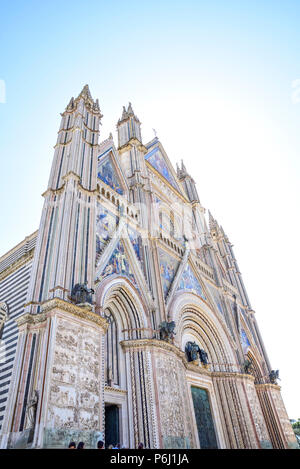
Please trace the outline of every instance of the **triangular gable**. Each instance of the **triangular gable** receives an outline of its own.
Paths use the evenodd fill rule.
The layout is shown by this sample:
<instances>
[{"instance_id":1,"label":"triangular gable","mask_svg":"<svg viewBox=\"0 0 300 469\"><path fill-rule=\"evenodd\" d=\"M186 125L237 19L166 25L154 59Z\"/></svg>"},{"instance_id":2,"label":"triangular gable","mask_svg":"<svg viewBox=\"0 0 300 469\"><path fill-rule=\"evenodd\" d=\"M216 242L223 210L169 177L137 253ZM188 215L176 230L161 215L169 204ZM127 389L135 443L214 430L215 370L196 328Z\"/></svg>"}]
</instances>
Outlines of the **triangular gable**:
<instances>
[{"instance_id":1,"label":"triangular gable","mask_svg":"<svg viewBox=\"0 0 300 469\"><path fill-rule=\"evenodd\" d=\"M166 298L175 276L179 265L179 261L165 251L159 248L159 256L160 272L164 297Z\"/></svg>"},{"instance_id":2,"label":"triangular gable","mask_svg":"<svg viewBox=\"0 0 300 469\"><path fill-rule=\"evenodd\" d=\"M175 172L162 146L158 140L156 140L153 145L146 147L148 148L148 152L145 156L146 161L148 161L154 169L160 173L163 178L167 180L171 186L177 190L182 195L182 191L178 182L177 181L177 177Z\"/></svg>"},{"instance_id":3,"label":"triangular gable","mask_svg":"<svg viewBox=\"0 0 300 469\"><path fill-rule=\"evenodd\" d=\"M241 329L240 334L240 338L243 351L246 354L251 346L250 342L244 329Z\"/></svg>"},{"instance_id":4,"label":"triangular gable","mask_svg":"<svg viewBox=\"0 0 300 469\"><path fill-rule=\"evenodd\" d=\"M136 255L140 262L142 258L142 252L141 248L142 244L142 239L140 234L135 230L128 225L127 228L127 230L128 236L136 254Z\"/></svg>"},{"instance_id":5,"label":"triangular gable","mask_svg":"<svg viewBox=\"0 0 300 469\"><path fill-rule=\"evenodd\" d=\"M119 194L123 195L128 188L127 183L118 159L116 150L113 143L98 156L98 164L97 175L99 179L100 179L108 185Z\"/></svg>"},{"instance_id":6,"label":"triangular gable","mask_svg":"<svg viewBox=\"0 0 300 469\"><path fill-rule=\"evenodd\" d=\"M134 275L130 267L124 245L122 241L119 241L108 262L101 274L98 278L99 281L101 281L108 276L114 274L127 277L138 289L138 285Z\"/></svg>"},{"instance_id":7,"label":"triangular gable","mask_svg":"<svg viewBox=\"0 0 300 469\"><path fill-rule=\"evenodd\" d=\"M181 276L180 282L177 288L177 291L182 290L189 290L193 291L203 299L206 300L206 296L204 295L204 291L202 286L199 281L196 277L190 265L188 263L187 265Z\"/></svg>"},{"instance_id":8,"label":"triangular gable","mask_svg":"<svg viewBox=\"0 0 300 469\"><path fill-rule=\"evenodd\" d=\"M111 212L103 207L100 203L97 203L96 228L96 254L100 254L105 246L109 240L113 235L115 231L119 221L119 217L115 215Z\"/></svg>"},{"instance_id":9,"label":"triangular gable","mask_svg":"<svg viewBox=\"0 0 300 469\"><path fill-rule=\"evenodd\" d=\"M208 289L216 306L217 306L218 310L222 316L223 317L225 316L222 305L219 293L217 289L216 289L207 282L206 283L206 287L208 287Z\"/></svg>"},{"instance_id":10,"label":"triangular gable","mask_svg":"<svg viewBox=\"0 0 300 469\"><path fill-rule=\"evenodd\" d=\"M103 160L99 161L98 166L98 171L97 176L119 194L123 195L124 191L124 190L120 182L120 181L110 157L109 156Z\"/></svg>"}]
</instances>

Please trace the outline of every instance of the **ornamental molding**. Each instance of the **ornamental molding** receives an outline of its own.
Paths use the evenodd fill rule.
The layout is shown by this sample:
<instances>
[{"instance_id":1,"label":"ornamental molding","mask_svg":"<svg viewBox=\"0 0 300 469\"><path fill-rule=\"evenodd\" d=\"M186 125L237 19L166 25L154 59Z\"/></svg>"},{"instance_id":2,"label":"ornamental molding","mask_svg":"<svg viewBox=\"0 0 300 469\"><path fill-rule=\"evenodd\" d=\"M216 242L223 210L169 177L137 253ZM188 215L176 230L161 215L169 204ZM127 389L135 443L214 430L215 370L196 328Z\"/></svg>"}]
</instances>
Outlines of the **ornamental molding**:
<instances>
[{"instance_id":1,"label":"ornamental molding","mask_svg":"<svg viewBox=\"0 0 300 469\"><path fill-rule=\"evenodd\" d=\"M81 182L81 178L76 174L74 172L70 172L61 178L65 181L64 182L61 187L57 188L58 189L49 188L43 193L42 194L43 198L50 194L58 195L62 193L65 190L66 186L66 182L70 180L75 180L76 182L76 187L80 192L89 196L90 196L94 195L99 197L100 193L98 188L91 190L88 189L82 186Z\"/></svg>"},{"instance_id":2,"label":"ornamental molding","mask_svg":"<svg viewBox=\"0 0 300 469\"><path fill-rule=\"evenodd\" d=\"M256 384L255 387L258 391L265 391L271 389L273 389L279 391L281 390L281 387L278 385L270 383L265 383L267 384Z\"/></svg>"},{"instance_id":3,"label":"ornamental molding","mask_svg":"<svg viewBox=\"0 0 300 469\"><path fill-rule=\"evenodd\" d=\"M121 394L125 394L125 396L128 392L127 390L123 390L123 389L116 388L109 386L105 386L104 388L104 392L112 392Z\"/></svg>"},{"instance_id":4,"label":"ornamental molding","mask_svg":"<svg viewBox=\"0 0 300 469\"><path fill-rule=\"evenodd\" d=\"M212 372L210 373L213 378L226 378L243 379L248 380L253 382L255 381L255 377L249 374L240 373L236 372Z\"/></svg>"},{"instance_id":5,"label":"ornamental molding","mask_svg":"<svg viewBox=\"0 0 300 469\"><path fill-rule=\"evenodd\" d=\"M42 323L46 321L47 319L47 315L42 313L37 314L25 313L27 314L23 314L17 318L15 320L19 328L22 326L26 324L30 325L34 325Z\"/></svg>"},{"instance_id":6,"label":"ornamental molding","mask_svg":"<svg viewBox=\"0 0 300 469\"><path fill-rule=\"evenodd\" d=\"M124 340L120 342L121 346L125 349L144 349L149 348L160 349L166 351L171 352L176 355L183 361L185 357L184 351L183 353L179 348L172 344L166 341L155 339L134 339L132 340Z\"/></svg>"},{"instance_id":7,"label":"ornamental molding","mask_svg":"<svg viewBox=\"0 0 300 469\"><path fill-rule=\"evenodd\" d=\"M65 301L58 298L54 298L43 303L41 307L42 313L48 313L57 308L65 312L71 313L81 319L87 320L96 324L102 328L105 333L108 327L108 322L104 318L90 310L84 306L79 306Z\"/></svg>"}]
</instances>

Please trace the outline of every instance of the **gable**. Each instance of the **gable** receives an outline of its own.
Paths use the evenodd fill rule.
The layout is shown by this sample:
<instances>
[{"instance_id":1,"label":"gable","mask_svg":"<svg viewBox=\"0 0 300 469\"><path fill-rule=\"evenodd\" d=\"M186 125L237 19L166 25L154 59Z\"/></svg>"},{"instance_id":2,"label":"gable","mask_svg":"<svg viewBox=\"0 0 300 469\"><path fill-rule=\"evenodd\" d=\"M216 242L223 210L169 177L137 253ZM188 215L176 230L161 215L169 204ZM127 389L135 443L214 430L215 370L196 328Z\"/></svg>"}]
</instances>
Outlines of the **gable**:
<instances>
[{"instance_id":1,"label":"gable","mask_svg":"<svg viewBox=\"0 0 300 469\"><path fill-rule=\"evenodd\" d=\"M159 172L177 191L181 193L181 191L171 170L170 166L167 162L165 157L159 147L156 147L151 150L145 155L145 159L153 166L155 170Z\"/></svg>"},{"instance_id":2,"label":"gable","mask_svg":"<svg viewBox=\"0 0 300 469\"><path fill-rule=\"evenodd\" d=\"M179 265L179 261L162 249L158 249L159 255L160 272L164 297L166 298L177 271Z\"/></svg>"},{"instance_id":3,"label":"gable","mask_svg":"<svg viewBox=\"0 0 300 469\"><path fill-rule=\"evenodd\" d=\"M248 350L251 346L250 342L244 329L241 329L240 334L240 338L243 351L246 354Z\"/></svg>"},{"instance_id":4,"label":"gable","mask_svg":"<svg viewBox=\"0 0 300 469\"><path fill-rule=\"evenodd\" d=\"M119 194L123 195L124 191L115 167L113 163L110 154L105 157L99 158L98 165L98 171L97 175L99 179L100 179L108 185Z\"/></svg>"},{"instance_id":5,"label":"gable","mask_svg":"<svg viewBox=\"0 0 300 469\"><path fill-rule=\"evenodd\" d=\"M185 269L182 274L179 285L178 286L177 291L182 290L189 290L193 291L203 299L206 300L206 298L204 294L203 289L200 283L196 277L192 269L188 263Z\"/></svg>"},{"instance_id":6,"label":"gable","mask_svg":"<svg viewBox=\"0 0 300 469\"><path fill-rule=\"evenodd\" d=\"M100 254L107 243L112 236L115 231L118 224L119 218L108 210L103 207L98 201L97 203L96 228L96 254Z\"/></svg>"},{"instance_id":7,"label":"gable","mask_svg":"<svg viewBox=\"0 0 300 469\"><path fill-rule=\"evenodd\" d=\"M115 249L109 259L101 274L98 279L100 281L109 276L115 274L127 277L138 289L138 285L135 278L130 266L125 248L123 242L119 241Z\"/></svg>"}]
</instances>

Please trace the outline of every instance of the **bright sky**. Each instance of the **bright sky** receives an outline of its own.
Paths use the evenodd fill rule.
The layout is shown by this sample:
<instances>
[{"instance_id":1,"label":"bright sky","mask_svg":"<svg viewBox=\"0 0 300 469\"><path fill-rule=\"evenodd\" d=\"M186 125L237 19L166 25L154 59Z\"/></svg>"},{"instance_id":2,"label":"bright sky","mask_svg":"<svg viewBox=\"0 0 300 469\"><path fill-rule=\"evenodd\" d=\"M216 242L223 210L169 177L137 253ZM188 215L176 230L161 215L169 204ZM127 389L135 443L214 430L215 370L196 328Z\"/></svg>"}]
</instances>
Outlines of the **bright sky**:
<instances>
[{"instance_id":1,"label":"bright sky","mask_svg":"<svg viewBox=\"0 0 300 469\"><path fill-rule=\"evenodd\" d=\"M2 4L0 38L0 149L2 172L0 189L1 211L0 256L38 228L43 201L41 193L46 189L60 117L71 96L77 96L87 82L94 98L98 97L103 115L102 139L107 138L111 130L116 135L115 126L124 105L130 101L142 124L144 143L152 139L154 127L173 164L182 158L196 182L202 204L211 211L231 240L272 366L280 371L283 398L290 418L300 418L299 381L299 306L297 302L299 287L299 243L300 60L300 1L263 0L149 1L54 0L45 2L25 0Z\"/></svg>"}]
</instances>

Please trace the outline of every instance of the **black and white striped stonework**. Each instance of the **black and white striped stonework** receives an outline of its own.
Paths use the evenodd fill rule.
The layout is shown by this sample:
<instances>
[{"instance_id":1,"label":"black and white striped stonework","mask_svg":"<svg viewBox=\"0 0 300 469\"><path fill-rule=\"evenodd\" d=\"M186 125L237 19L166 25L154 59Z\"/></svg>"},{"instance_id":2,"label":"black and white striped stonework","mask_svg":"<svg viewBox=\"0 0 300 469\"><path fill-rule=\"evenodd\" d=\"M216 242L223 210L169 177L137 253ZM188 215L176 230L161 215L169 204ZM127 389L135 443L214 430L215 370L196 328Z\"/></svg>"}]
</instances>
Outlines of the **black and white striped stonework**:
<instances>
[{"instance_id":1,"label":"black and white striped stonework","mask_svg":"<svg viewBox=\"0 0 300 469\"><path fill-rule=\"evenodd\" d=\"M16 270L4 278L0 282L0 301L8 304L8 318L4 326L2 337L0 343L0 430L1 430L6 408L6 404L10 387L13 368L18 337L18 330L15 319L23 313L26 300L27 292L32 264L32 258L28 262L22 265ZM0 273L4 271L8 267L23 257L28 251L33 249L36 239L34 237L29 243L25 243L17 250L0 262Z\"/></svg>"}]
</instances>

